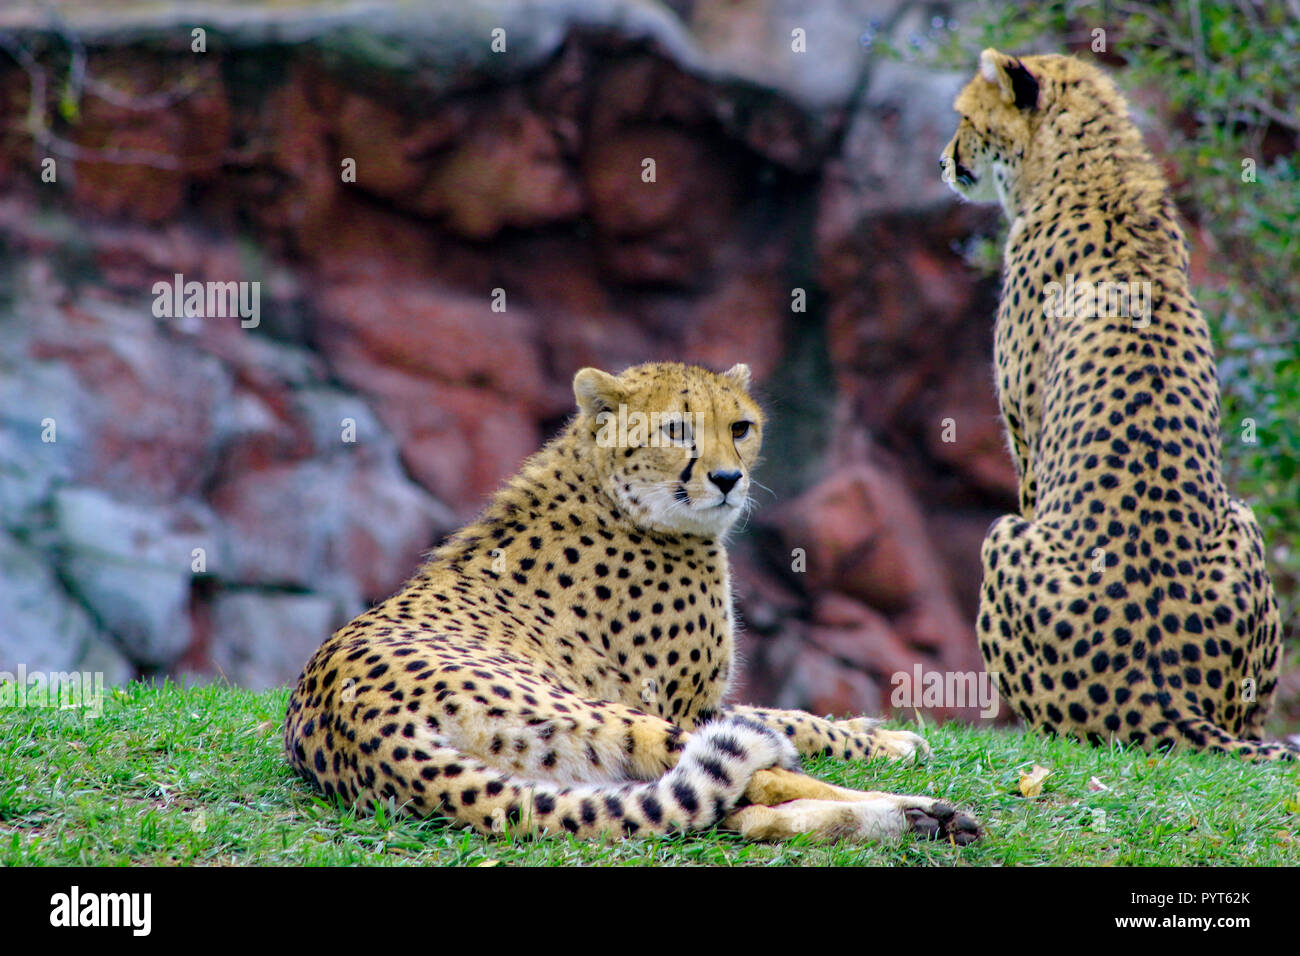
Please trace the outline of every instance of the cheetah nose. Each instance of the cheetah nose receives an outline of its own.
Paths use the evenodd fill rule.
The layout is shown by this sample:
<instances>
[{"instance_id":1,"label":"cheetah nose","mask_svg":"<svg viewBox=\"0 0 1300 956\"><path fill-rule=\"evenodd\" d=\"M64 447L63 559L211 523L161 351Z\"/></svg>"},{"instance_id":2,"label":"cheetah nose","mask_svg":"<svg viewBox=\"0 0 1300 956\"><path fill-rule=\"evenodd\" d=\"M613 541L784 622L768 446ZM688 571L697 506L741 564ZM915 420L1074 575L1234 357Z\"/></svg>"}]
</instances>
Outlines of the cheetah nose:
<instances>
[{"instance_id":1,"label":"cheetah nose","mask_svg":"<svg viewBox=\"0 0 1300 956\"><path fill-rule=\"evenodd\" d=\"M737 471L730 471L726 472L715 472L708 475L709 479L722 493L724 498L737 483L741 476L741 472Z\"/></svg>"}]
</instances>

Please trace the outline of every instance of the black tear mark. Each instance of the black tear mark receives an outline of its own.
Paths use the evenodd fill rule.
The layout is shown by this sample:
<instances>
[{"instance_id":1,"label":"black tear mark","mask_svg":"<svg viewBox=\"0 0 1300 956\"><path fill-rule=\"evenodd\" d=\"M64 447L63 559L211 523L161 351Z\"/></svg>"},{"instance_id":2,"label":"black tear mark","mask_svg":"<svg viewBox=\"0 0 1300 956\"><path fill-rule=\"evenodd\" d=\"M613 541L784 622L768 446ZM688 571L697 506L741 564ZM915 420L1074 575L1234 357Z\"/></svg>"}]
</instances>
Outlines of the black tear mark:
<instances>
[{"instance_id":1,"label":"black tear mark","mask_svg":"<svg viewBox=\"0 0 1300 956\"><path fill-rule=\"evenodd\" d=\"M679 481L683 484L689 483L693 467L698 457L694 453L694 445L691 446L692 454L689 462L679 477Z\"/></svg>"}]
</instances>

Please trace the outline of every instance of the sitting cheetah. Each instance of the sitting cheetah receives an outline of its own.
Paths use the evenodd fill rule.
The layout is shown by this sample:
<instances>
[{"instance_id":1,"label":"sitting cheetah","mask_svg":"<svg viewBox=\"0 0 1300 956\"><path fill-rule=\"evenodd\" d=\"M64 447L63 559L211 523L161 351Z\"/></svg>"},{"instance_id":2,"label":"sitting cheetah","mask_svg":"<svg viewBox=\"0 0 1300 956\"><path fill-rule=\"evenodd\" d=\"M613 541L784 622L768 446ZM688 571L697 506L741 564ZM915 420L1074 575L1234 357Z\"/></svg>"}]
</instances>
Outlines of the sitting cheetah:
<instances>
[{"instance_id":1,"label":"sitting cheetah","mask_svg":"<svg viewBox=\"0 0 1300 956\"><path fill-rule=\"evenodd\" d=\"M763 415L748 393L749 369L741 364L722 374L675 364L648 364L613 376L589 367L574 377L578 413L559 436L529 460L475 522L450 538L400 591L335 633L310 660L290 701L284 738L291 764L323 791L365 808L380 799L418 815L438 814L485 832L633 835L723 826L755 839L779 839L806 832L820 838L872 840L913 832L969 844L979 833L975 820L934 799L845 790L799 773L799 754L905 758L929 748L915 733L881 729L868 719L830 720L799 713L724 704L734 672L733 617L727 558L722 541L745 506L763 429Z\"/></svg>"},{"instance_id":2,"label":"sitting cheetah","mask_svg":"<svg viewBox=\"0 0 1300 956\"><path fill-rule=\"evenodd\" d=\"M944 180L966 200L1000 202L1011 223L995 335L996 387L1020 481L1020 513L996 521L985 538L978 632L983 657L1009 703L1033 726L1099 741L1118 739L1151 749L1180 745L1267 760L1295 755L1286 745L1258 742L1280 667L1280 620L1257 523L1247 505L1229 496L1221 479L1220 396L1207 326L1189 291L1187 248L1165 183L1112 81L1097 68L1064 55L1014 57L986 49L977 75L956 98L960 126L940 158Z\"/></svg>"}]
</instances>

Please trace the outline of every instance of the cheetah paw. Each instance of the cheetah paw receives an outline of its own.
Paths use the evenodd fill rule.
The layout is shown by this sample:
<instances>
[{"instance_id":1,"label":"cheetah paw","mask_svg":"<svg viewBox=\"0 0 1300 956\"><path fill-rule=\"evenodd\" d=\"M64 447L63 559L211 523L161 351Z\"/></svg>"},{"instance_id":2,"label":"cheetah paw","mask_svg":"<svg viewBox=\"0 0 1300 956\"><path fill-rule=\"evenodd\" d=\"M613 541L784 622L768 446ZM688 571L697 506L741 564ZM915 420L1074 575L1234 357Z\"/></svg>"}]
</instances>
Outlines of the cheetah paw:
<instances>
[{"instance_id":1,"label":"cheetah paw","mask_svg":"<svg viewBox=\"0 0 1300 956\"><path fill-rule=\"evenodd\" d=\"M941 801L935 801L928 808L912 807L903 812L913 833L923 838L951 842L959 846L964 846L976 841L982 836L981 828L974 818Z\"/></svg>"}]
</instances>

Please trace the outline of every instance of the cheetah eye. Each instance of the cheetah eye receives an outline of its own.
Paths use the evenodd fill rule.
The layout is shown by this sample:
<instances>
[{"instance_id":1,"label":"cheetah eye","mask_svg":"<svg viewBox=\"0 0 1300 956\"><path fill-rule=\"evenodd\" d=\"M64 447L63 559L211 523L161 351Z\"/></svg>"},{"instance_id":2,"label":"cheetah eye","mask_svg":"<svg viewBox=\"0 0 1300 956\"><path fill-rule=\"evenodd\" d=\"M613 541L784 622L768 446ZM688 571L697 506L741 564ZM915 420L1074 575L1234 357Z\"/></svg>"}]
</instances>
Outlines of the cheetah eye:
<instances>
[{"instance_id":1,"label":"cheetah eye","mask_svg":"<svg viewBox=\"0 0 1300 956\"><path fill-rule=\"evenodd\" d=\"M738 441L743 439L749 434L752 424L750 421L740 421L732 424L731 431L733 439Z\"/></svg>"},{"instance_id":2,"label":"cheetah eye","mask_svg":"<svg viewBox=\"0 0 1300 956\"><path fill-rule=\"evenodd\" d=\"M690 442L692 433L689 425L684 419L677 417L672 417L662 425L662 431L670 440L676 443Z\"/></svg>"}]
</instances>

